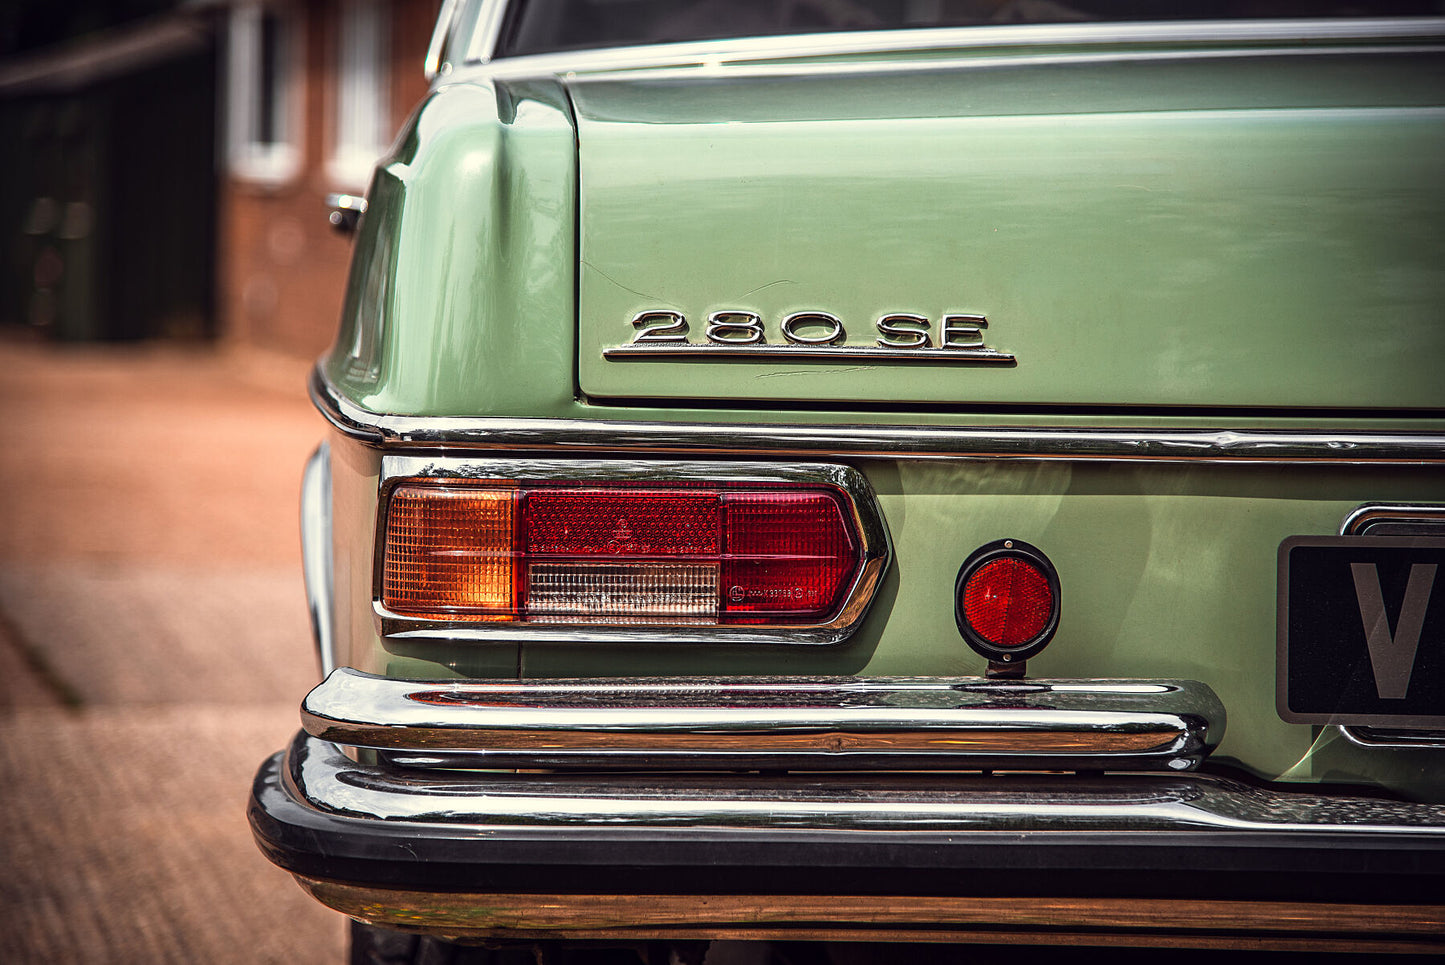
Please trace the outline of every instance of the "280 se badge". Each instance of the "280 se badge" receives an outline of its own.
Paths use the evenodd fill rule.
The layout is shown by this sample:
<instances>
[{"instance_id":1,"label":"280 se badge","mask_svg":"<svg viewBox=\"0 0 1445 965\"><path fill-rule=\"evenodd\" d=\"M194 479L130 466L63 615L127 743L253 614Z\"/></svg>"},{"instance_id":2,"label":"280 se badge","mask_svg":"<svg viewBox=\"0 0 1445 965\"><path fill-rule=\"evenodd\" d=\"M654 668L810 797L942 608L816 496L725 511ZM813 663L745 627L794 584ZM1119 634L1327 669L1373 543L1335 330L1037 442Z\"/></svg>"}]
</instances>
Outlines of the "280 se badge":
<instances>
[{"instance_id":1,"label":"280 se badge","mask_svg":"<svg viewBox=\"0 0 1445 965\"><path fill-rule=\"evenodd\" d=\"M938 329L938 345L934 347L931 319L912 313L886 313L877 319L875 345L846 345L847 335L843 320L829 312L810 310L787 314L778 326L783 343L769 343L762 317L753 311L721 310L707 315L704 344L690 341L688 320L682 312L658 309L639 312L630 322L638 331L631 343L603 350L604 359L695 358L846 360L890 361L894 360L1016 364L1016 356L994 349L983 342L987 319L981 314L963 313L943 314Z\"/></svg>"}]
</instances>

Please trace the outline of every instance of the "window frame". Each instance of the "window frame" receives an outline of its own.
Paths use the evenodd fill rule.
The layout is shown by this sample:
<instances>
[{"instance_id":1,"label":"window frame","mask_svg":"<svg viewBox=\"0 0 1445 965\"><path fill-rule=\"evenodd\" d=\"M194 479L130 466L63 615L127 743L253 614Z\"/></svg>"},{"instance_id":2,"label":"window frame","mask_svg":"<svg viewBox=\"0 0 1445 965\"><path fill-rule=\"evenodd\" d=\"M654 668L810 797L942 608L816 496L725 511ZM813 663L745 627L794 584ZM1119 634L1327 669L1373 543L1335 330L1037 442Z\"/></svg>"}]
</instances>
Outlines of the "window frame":
<instances>
[{"instance_id":1,"label":"window frame","mask_svg":"<svg viewBox=\"0 0 1445 965\"><path fill-rule=\"evenodd\" d=\"M231 6L227 27L226 72L226 161L230 173L241 180L277 186L292 181L301 171L304 153L304 70L305 34L303 18L292 7L245 1ZM274 51L268 61L272 76L267 80L266 18L275 23ZM268 124L267 88L271 90Z\"/></svg>"},{"instance_id":2,"label":"window frame","mask_svg":"<svg viewBox=\"0 0 1445 965\"><path fill-rule=\"evenodd\" d=\"M326 165L326 176L339 187L364 190L377 161L389 147L392 132L391 115L389 22L390 6L383 0L341 0L338 4L338 22L330 152Z\"/></svg>"}]
</instances>

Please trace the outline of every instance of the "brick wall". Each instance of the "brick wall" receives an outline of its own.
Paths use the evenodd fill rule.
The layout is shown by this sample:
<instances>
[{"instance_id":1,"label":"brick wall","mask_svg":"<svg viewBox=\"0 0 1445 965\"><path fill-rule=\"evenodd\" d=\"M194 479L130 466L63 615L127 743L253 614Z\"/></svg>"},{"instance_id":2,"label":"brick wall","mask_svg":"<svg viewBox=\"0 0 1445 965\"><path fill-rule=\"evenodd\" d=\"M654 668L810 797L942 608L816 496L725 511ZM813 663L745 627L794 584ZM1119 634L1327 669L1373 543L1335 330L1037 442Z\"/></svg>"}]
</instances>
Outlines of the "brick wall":
<instances>
[{"instance_id":1,"label":"brick wall","mask_svg":"<svg viewBox=\"0 0 1445 965\"><path fill-rule=\"evenodd\" d=\"M337 182L326 170L335 135L339 17L338 0L310 0L291 4L304 23L304 48L300 61L304 109L300 136L301 162L296 176L281 183L261 183L228 173L221 178L217 245L219 330L223 338L308 358L321 354L336 332L351 248L349 239L329 227L324 199L329 192L358 188ZM392 0L390 11L390 130L393 134L427 90L421 67L441 0Z\"/></svg>"}]
</instances>

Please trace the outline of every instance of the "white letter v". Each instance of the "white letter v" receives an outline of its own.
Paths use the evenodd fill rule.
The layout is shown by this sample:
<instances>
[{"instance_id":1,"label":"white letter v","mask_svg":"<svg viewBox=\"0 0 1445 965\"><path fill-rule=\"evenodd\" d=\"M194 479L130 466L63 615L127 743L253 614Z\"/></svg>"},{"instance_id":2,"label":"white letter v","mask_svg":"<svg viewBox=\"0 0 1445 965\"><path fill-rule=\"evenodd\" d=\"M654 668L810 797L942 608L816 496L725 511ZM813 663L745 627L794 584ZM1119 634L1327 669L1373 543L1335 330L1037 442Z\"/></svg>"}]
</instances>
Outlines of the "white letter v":
<instances>
[{"instance_id":1,"label":"white letter v","mask_svg":"<svg viewBox=\"0 0 1445 965\"><path fill-rule=\"evenodd\" d=\"M1350 563L1378 696L1384 699L1404 699L1407 693L1428 603L1438 564L1412 564L1395 634L1391 636L1376 564Z\"/></svg>"}]
</instances>

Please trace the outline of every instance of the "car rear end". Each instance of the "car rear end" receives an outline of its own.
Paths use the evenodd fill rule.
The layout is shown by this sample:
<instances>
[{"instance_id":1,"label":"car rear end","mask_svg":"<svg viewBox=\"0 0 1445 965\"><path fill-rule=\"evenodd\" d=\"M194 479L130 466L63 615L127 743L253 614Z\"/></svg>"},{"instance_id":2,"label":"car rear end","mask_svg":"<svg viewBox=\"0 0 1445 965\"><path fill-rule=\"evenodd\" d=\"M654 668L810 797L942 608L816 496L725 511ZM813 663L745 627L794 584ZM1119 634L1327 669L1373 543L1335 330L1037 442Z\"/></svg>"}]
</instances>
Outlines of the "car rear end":
<instances>
[{"instance_id":1,"label":"car rear end","mask_svg":"<svg viewBox=\"0 0 1445 965\"><path fill-rule=\"evenodd\" d=\"M1445 23L1410 19L996 26L758 38L549 53L521 13L463 3L443 13L436 84L372 182L338 344L317 366L311 394L333 430L306 475L307 579L326 679L302 703L302 732L258 774L250 815L261 848L320 900L357 920L459 941L541 943L764 940L1089 943L1427 953L1445 945L1445 449L1445 193L1437 173L1445 148Z\"/></svg>"}]
</instances>

